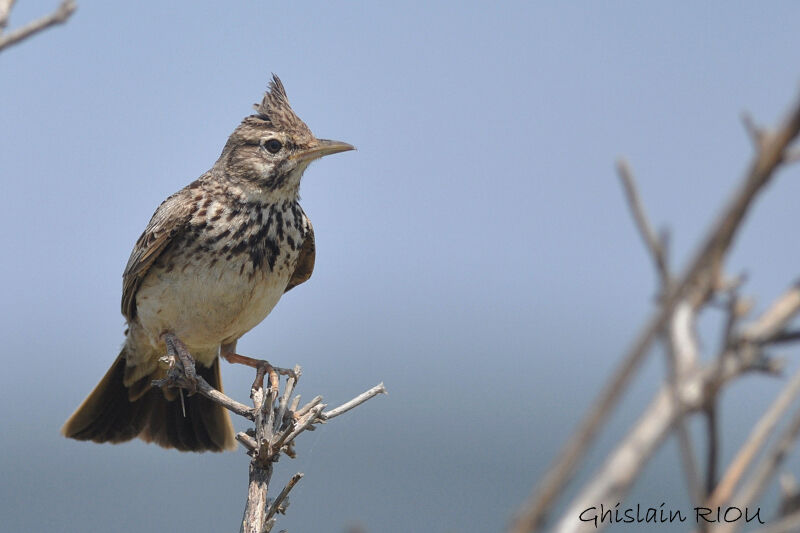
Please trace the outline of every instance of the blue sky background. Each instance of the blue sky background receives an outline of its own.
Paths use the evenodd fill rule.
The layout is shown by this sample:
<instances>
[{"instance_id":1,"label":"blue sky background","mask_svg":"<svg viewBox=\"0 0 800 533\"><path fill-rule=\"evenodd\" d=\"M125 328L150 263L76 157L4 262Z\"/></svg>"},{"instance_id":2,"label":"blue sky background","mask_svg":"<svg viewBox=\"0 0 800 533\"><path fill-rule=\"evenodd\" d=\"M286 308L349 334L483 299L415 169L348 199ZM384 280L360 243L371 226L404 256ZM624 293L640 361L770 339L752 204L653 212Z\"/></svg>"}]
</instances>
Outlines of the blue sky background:
<instances>
[{"instance_id":1,"label":"blue sky background","mask_svg":"<svg viewBox=\"0 0 800 533\"><path fill-rule=\"evenodd\" d=\"M121 274L133 244L158 203L211 167L231 131L259 99L272 71L281 76L295 110L319 136L352 142L359 151L325 159L305 173L302 205L316 226L317 266L311 281L287 295L266 320L240 341L240 352L306 370L298 391L309 398L319 393L333 406L384 380L390 392L300 440L298 459L279 462L273 482L278 489L296 470L305 473L279 529L341 532L356 524L371 532L501 531L552 460L651 310L656 278L627 212L612 163L619 154L629 157L653 222L672 229L672 263L681 266L747 165L752 149L739 121L744 109L765 125L777 121L800 88L800 5L791 2L613 3L359 2L81 2L70 22L0 54L0 177L3 193L0 275L0 327L5 349L1 399L0 513L6 530L115 531L232 530L239 523L246 492L247 460L243 453L187 455L136 442L116 446L71 442L57 435L61 424L105 372L122 344ZM800 168L787 169L759 200L733 252L729 272L750 274L747 288L760 310L798 276L800 255L796 242ZM753 376L729 389L722 407L723 459L728 460L783 381ZM637 485L631 502L688 508L674 444L668 443ZM594 466L640 411L663 374L662 362L653 356L589 459ZM226 391L244 401L252 376L247 368L222 366ZM13 28L57 5L22 0L13 11Z\"/></svg>"}]
</instances>

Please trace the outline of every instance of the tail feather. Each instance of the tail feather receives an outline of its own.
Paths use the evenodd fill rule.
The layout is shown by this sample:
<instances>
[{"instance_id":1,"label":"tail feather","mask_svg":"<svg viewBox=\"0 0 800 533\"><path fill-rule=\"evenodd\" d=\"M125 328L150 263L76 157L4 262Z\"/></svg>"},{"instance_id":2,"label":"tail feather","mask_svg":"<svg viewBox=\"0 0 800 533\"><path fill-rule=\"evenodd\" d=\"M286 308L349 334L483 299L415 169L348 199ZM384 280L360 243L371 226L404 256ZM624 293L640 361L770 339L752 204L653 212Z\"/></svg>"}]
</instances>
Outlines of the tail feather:
<instances>
[{"instance_id":1,"label":"tail feather","mask_svg":"<svg viewBox=\"0 0 800 533\"><path fill-rule=\"evenodd\" d=\"M67 421L61 431L63 435L70 438L100 442L120 443L138 437L166 448L175 448L182 451L219 451L235 448L233 428L227 411L199 394L189 397L184 394L185 416L179 398L168 399L160 389L148 388L152 376L145 376L128 387L124 386L125 366L125 348L101 381ZM197 364L197 373L217 389L222 390L219 361L215 359L210 368Z\"/></svg>"}]
</instances>

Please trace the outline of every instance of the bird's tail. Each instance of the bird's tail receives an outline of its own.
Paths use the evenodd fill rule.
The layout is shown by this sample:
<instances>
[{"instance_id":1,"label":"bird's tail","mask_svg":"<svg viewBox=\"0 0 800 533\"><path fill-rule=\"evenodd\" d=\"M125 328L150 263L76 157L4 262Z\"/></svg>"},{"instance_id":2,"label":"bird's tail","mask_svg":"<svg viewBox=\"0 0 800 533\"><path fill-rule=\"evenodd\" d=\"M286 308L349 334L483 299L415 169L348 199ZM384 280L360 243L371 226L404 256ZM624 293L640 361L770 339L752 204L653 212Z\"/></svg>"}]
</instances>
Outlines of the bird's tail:
<instances>
[{"instance_id":1,"label":"bird's tail","mask_svg":"<svg viewBox=\"0 0 800 533\"><path fill-rule=\"evenodd\" d=\"M185 417L180 399L171 393L169 399L162 390L150 386L150 381L158 376L147 375L125 386L126 346L122 351L100 382L62 427L61 433L68 438L98 442L120 443L138 437L147 442L153 442L165 448L175 448L182 451L219 451L235 448L233 428L227 410L199 394L188 397L184 392ZM209 368L197 363L196 371L213 387L222 390L219 362L217 357Z\"/></svg>"}]
</instances>

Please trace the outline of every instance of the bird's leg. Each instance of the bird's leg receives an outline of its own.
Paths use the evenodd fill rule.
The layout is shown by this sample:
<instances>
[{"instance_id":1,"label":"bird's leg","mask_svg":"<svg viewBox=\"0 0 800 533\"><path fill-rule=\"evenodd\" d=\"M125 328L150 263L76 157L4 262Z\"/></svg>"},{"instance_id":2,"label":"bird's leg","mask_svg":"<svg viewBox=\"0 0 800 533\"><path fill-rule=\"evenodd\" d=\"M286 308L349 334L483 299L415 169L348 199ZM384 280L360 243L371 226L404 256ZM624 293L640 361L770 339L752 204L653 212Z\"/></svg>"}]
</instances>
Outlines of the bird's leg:
<instances>
[{"instance_id":1,"label":"bird's leg","mask_svg":"<svg viewBox=\"0 0 800 533\"><path fill-rule=\"evenodd\" d=\"M183 381L180 385L188 389L190 395L192 395L197 391L197 376L194 361L192 357L184 343L172 333L168 332L162 335L167 348L167 353L178 361L182 367ZM171 384L176 384L179 377L170 372L167 377Z\"/></svg>"},{"instance_id":2,"label":"bird's leg","mask_svg":"<svg viewBox=\"0 0 800 533\"><path fill-rule=\"evenodd\" d=\"M256 390L263 387L264 376L268 375L270 388L277 393L279 386L279 375L293 376L296 377L293 370L273 366L267 361L244 356L236 353L236 341L221 345L220 354L224 359L230 363L242 364L256 369L256 376L252 388Z\"/></svg>"}]
</instances>

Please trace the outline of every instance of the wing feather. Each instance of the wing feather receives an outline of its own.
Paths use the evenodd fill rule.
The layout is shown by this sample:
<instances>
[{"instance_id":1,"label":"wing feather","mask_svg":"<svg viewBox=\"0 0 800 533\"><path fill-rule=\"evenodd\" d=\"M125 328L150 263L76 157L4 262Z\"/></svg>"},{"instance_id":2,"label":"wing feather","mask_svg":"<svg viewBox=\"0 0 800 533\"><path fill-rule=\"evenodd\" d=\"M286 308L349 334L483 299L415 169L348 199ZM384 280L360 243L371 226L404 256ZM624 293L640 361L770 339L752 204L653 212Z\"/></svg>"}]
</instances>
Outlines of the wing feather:
<instances>
[{"instance_id":1,"label":"wing feather","mask_svg":"<svg viewBox=\"0 0 800 533\"><path fill-rule=\"evenodd\" d=\"M306 226L306 233L294 271L285 290L287 292L296 286L305 282L311 277L314 268L316 248L313 227L309 219L303 214L304 223Z\"/></svg>"},{"instance_id":2,"label":"wing feather","mask_svg":"<svg viewBox=\"0 0 800 533\"><path fill-rule=\"evenodd\" d=\"M157 209L146 228L135 244L123 275L123 291L121 305L123 315L130 321L134 320L136 316L136 292L153 264L175 238L184 232L191 216L193 203L188 196L187 189L182 190L166 199Z\"/></svg>"}]
</instances>

